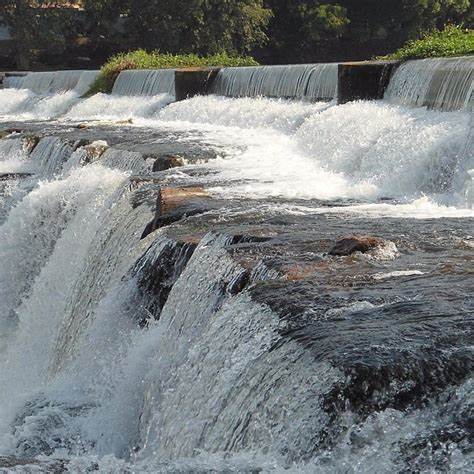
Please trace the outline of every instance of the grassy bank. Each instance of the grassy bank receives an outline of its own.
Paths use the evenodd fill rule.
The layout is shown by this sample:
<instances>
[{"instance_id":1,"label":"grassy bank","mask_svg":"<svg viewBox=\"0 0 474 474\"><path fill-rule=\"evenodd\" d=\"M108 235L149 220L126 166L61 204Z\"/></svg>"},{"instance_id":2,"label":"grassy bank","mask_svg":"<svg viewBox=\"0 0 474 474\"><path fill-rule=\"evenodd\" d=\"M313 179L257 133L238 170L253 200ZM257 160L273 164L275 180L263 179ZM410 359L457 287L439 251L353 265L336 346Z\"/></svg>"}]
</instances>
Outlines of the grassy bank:
<instances>
[{"instance_id":1,"label":"grassy bank","mask_svg":"<svg viewBox=\"0 0 474 474\"><path fill-rule=\"evenodd\" d=\"M196 67L212 67L254 66L259 64L253 58L249 57L230 56L225 53L202 57L194 54L184 54L180 55L164 54L157 52L147 52L143 50L139 50L131 52L118 54L112 57L102 66L100 74L87 94L89 96L99 92L110 93L116 78L121 71L133 69L160 69L173 68Z\"/></svg>"},{"instance_id":2,"label":"grassy bank","mask_svg":"<svg viewBox=\"0 0 474 474\"><path fill-rule=\"evenodd\" d=\"M411 41L394 53L379 59L394 59L398 60L419 59L434 57L446 57L474 55L474 30L470 29L465 29L459 26L449 26L441 31L437 30L426 33L418 40Z\"/></svg>"}]
</instances>

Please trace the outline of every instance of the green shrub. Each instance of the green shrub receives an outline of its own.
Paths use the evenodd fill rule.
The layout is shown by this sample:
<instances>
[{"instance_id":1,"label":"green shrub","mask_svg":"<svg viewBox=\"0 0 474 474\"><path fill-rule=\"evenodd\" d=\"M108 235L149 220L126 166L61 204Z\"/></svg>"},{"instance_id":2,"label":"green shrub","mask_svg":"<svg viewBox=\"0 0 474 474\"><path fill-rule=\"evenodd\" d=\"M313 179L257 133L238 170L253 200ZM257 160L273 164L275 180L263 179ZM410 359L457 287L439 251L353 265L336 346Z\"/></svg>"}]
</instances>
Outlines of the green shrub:
<instances>
[{"instance_id":1,"label":"green shrub","mask_svg":"<svg viewBox=\"0 0 474 474\"><path fill-rule=\"evenodd\" d=\"M426 33L419 40L410 41L395 53L379 59L396 59L400 60L413 59L418 59L434 57L446 57L470 55L474 54L474 30L470 29L466 29L460 26L449 25L442 31L436 30Z\"/></svg>"},{"instance_id":2,"label":"green shrub","mask_svg":"<svg viewBox=\"0 0 474 474\"><path fill-rule=\"evenodd\" d=\"M86 95L89 96L101 92L106 93L110 93L113 87L115 80L120 72L124 70L135 69L157 69L213 66L218 67L251 66L255 66L259 64L253 58L249 57L230 56L225 53L202 57L195 54L183 54L179 55L167 54L163 54L156 51L150 53L144 50L137 50L132 52L118 54L112 57L102 66L100 75L97 78Z\"/></svg>"}]
</instances>

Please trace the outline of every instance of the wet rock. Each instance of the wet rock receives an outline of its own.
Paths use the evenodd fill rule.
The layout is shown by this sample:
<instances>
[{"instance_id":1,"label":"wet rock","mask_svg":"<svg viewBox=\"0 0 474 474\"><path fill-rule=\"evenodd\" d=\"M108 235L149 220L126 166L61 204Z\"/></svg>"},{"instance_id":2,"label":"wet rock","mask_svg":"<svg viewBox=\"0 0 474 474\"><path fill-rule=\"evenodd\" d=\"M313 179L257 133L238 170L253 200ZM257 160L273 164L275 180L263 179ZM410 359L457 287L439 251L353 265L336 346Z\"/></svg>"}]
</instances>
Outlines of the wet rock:
<instances>
[{"instance_id":1,"label":"wet rock","mask_svg":"<svg viewBox=\"0 0 474 474\"><path fill-rule=\"evenodd\" d=\"M29 154L35 149L38 144L40 140L40 137L36 135L26 135L24 139L23 145L23 149Z\"/></svg>"},{"instance_id":2,"label":"wet rock","mask_svg":"<svg viewBox=\"0 0 474 474\"><path fill-rule=\"evenodd\" d=\"M86 151L86 163L94 162L102 156L105 151L109 148L107 143L104 141L96 141L89 144L84 147Z\"/></svg>"},{"instance_id":3,"label":"wet rock","mask_svg":"<svg viewBox=\"0 0 474 474\"><path fill-rule=\"evenodd\" d=\"M388 242L383 239L377 237L369 236L348 236L336 242L329 252L329 255L336 256L347 256L351 255L356 252L365 253L378 247L382 247Z\"/></svg>"},{"instance_id":4,"label":"wet rock","mask_svg":"<svg viewBox=\"0 0 474 474\"><path fill-rule=\"evenodd\" d=\"M153 172L158 172L167 170L173 168L177 167L184 166L185 162L183 158L177 155L164 155L157 158L154 163L152 169Z\"/></svg>"},{"instance_id":5,"label":"wet rock","mask_svg":"<svg viewBox=\"0 0 474 474\"><path fill-rule=\"evenodd\" d=\"M233 279L229 283L226 288L228 295L234 296L240 293L247 287L250 282L251 274L249 270L245 269Z\"/></svg>"},{"instance_id":6,"label":"wet rock","mask_svg":"<svg viewBox=\"0 0 474 474\"><path fill-rule=\"evenodd\" d=\"M160 189L157 201L157 207L154 220L147 225L142 235L142 239L159 228L173 223L187 217L203 213L212 208L212 201L209 195L203 187L186 187L178 188L164 187Z\"/></svg>"},{"instance_id":7,"label":"wet rock","mask_svg":"<svg viewBox=\"0 0 474 474\"><path fill-rule=\"evenodd\" d=\"M32 173L28 173L19 172L15 173L0 173L0 181L15 180L23 179L32 176Z\"/></svg>"},{"instance_id":8,"label":"wet rock","mask_svg":"<svg viewBox=\"0 0 474 474\"><path fill-rule=\"evenodd\" d=\"M7 130L6 128L6 133L9 134L19 134L23 132L23 130L18 128L8 128Z\"/></svg>"},{"instance_id":9,"label":"wet rock","mask_svg":"<svg viewBox=\"0 0 474 474\"><path fill-rule=\"evenodd\" d=\"M158 238L150 247L147 251L137 262L131 272L137 283L139 291L137 307L141 307L138 324L143 328L150 319L158 320L172 288L186 267L198 244L192 242L176 241L168 240L164 242L162 238Z\"/></svg>"}]
</instances>

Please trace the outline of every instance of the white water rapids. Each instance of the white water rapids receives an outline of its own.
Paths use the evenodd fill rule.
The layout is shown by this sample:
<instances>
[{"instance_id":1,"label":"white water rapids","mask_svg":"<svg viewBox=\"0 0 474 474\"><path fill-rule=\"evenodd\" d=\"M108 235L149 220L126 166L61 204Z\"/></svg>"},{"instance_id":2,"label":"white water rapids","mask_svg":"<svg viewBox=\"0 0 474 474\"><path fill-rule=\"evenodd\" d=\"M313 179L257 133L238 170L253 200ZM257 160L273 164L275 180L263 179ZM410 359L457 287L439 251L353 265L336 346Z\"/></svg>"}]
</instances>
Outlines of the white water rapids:
<instances>
[{"instance_id":1,"label":"white water rapids","mask_svg":"<svg viewBox=\"0 0 474 474\"><path fill-rule=\"evenodd\" d=\"M416 62L402 66L396 73L387 93L387 101L353 103L341 106L322 102L313 103L261 98L226 98L210 95L172 104L171 79L173 71L125 71L119 76L112 95L100 94L80 101L74 91L40 97L25 89L6 89L1 92L3 101L0 110L5 119L48 119L56 116L60 121L131 121L138 126L183 130L196 129L203 132L207 141L229 149L228 157L208 165L218 171L216 180L234 180L238 184L214 191L220 194L257 198L270 195L290 198L321 199L351 198L369 200L385 197L397 199L405 203L427 198L432 203L463 208L470 207L473 162L472 139L472 72L468 59L454 61L452 70L440 79L439 75L445 71L436 60L422 67ZM319 69L315 66L288 68L259 68L251 77L244 67L242 77L236 72L224 70L214 86L215 91L222 89L220 82L230 74L226 90L241 96L246 89L251 96L262 87L276 95L293 83L302 90L317 89L318 83L325 90L330 90L329 81L335 81L333 64ZM398 101L419 105L421 91L431 91L430 80L434 85L440 106L449 100L462 110L448 113L393 104ZM23 78L23 84L31 83L34 90L51 88L51 73L37 73ZM56 85L61 90L74 86L72 79L84 78L84 74L62 74ZM401 92L397 92L404 84L409 84Z\"/></svg>"},{"instance_id":2,"label":"white water rapids","mask_svg":"<svg viewBox=\"0 0 474 474\"><path fill-rule=\"evenodd\" d=\"M406 411L384 406L363 419L345 406L333 418L324 405L349 378L340 367L310 352L295 339L281 337L292 323L279 318L269 304L257 302L248 291L230 291L245 276L251 284L266 284L281 276L263 264L251 269L227 250L243 243L211 229L197 242L192 233L177 243L162 229L142 239L143 230L154 217L155 187L136 188L130 177L151 171L139 149L111 148L91 159L86 143L61 136L25 137L14 133L0 141L0 464L4 455L22 462L6 472L152 472L335 472L403 472L401 454L452 424L451 414L471 405L472 379L467 378L450 393ZM272 216L334 219L340 216L343 229L345 217L373 222L422 220L428 227L436 220L472 224L474 195L474 133L472 72L467 77L460 72L470 58L454 64L454 73L442 76L438 60L425 68L408 62L395 73L385 99L336 105L335 101L310 101L263 97L274 95L329 99L335 95L334 67L260 70L251 79L247 70L225 72L214 90L230 96L208 95L173 103L172 73L128 71L119 78L113 93L81 98L96 72L30 75L0 92L0 121L15 127L37 120L69 133L80 121L93 134L102 124L126 135L138 129L145 138L161 131L181 146L198 143L216 151L217 158L152 175L165 183L192 185L203 172L207 192L230 208L242 202L264 214L270 206ZM382 301L358 301L328 310L323 319L347 322L353 330L365 316L401 304L401 299ZM470 472L473 456L454 444L445 446L451 472ZM392 278L425 278L425 268L388 271L376 262L373 279L383 286ZM150 268L162 270L159 304L156 295L142 289ZM423 285L413 297L414 304L423 304ZM306 256L322 258L319 251L305 247ZM1 180L2 175L18 173L25 176ZM430 81L436 89L429 109ZM453 288L463 285L453 272ZM354 279L340 293L353 291ZM152 204L142 204L142 189ZM287 87L299 80L293 95ZM106 142L93 142L93 146L107 148ZM149 320L145 328L136 323Z\"/></svg>"}]
</instances>

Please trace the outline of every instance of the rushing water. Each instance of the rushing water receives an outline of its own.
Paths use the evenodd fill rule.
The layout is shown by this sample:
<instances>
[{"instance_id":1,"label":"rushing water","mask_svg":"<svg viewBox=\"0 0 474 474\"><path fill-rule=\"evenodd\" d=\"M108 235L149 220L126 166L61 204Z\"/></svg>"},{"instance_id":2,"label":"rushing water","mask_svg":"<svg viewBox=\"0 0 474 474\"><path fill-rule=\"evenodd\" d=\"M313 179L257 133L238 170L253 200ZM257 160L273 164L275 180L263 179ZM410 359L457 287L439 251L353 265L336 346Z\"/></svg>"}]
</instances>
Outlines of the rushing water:
<instances>
[{"instance_id":1,"label":"rushing water","mask_svg":"<svg viewBox=\"0 0 474 474\"><path fill-rule=\"evenodd\" d=\"M160 94L164 94L175 95L174 86L174 79L175 71L172 69L164 70L134 70L122 71L115 82L113 89L112 94L116 95L137 96L152 96Z\"/></svg>"},{"instance_id":2,"label":"rushing water","mask_svg":"<svg viewBox=\"0 0 474 474\"><path fill-rule=\"evenodd\" d=\"M239 68L223 68L219 72L211 90L214 94L234 97L253 97L257 96L278 97L283 97L296 99L331 100L336 96L338 64L313 64L311 65L277 66L270 66Z\"/></svg>"},{"instance_id":3,"label":"rushing water","mask_svg":"<svg viewBox=\"0 0 474 474\"><path fill-rule=\"evenodd\" d=\"M385 96L388 100L398 103L419 106L427 106L431 108L445 110L474 110L474 57L439 59L428 59L417 61L409 61L399 67L390 83Z\"/></svg>"},{"instance_id":4,"label":"rushing water","mask_svg":"<svg viewBox=\"0 0 474 474\"><path fill-rule=\"evenodd\" d=\"M49 120L63 115L80 100L81 96L87 92L97 76L99 71L79 71L39 72L30 73L25 76L7 81L7 88L2 91L2 106L0 112L0 116L10 119L35 120Z\"/></svg>"},{"instance_id":5,"label":"rushing water","mask_svg":"<svg viewBox=\"0 0 474 474\"><path fill-rule=\"evenodd\" d=\"M1 89L0 116L13 133L0 140L0 466L1 472L322 472L472 472L474 465L472 432L473 348L472 259L474 219L474 119L472 113L472 60L460 59L406 63L395 72L384 100L337 105L331 100L336 88L333 65L223 70L212 95L172 103L170 72L126 72L117 81L113 94L81 99L77 91L93 80L95 72L27 75L31 89ZM347 234L377 235L389 240L375 251L341 258L327 254L334 241ZM166 163L184 165L167 170Z\"/></svg>"}]
</instances>

